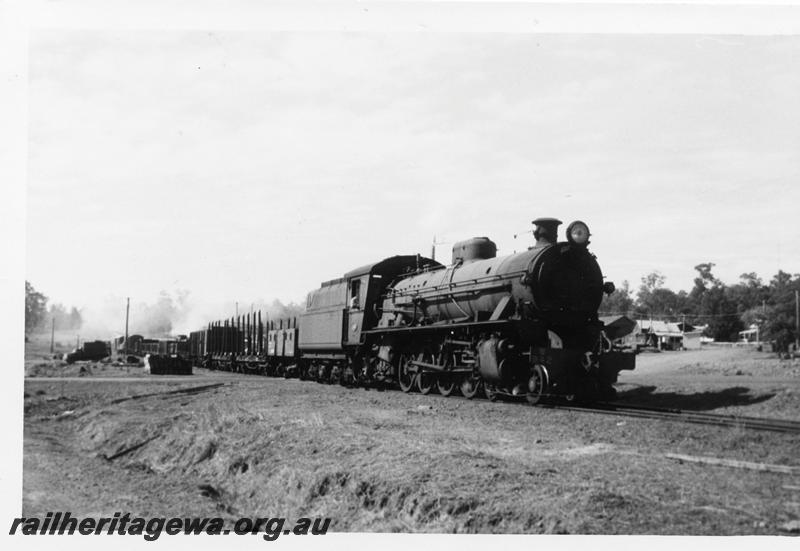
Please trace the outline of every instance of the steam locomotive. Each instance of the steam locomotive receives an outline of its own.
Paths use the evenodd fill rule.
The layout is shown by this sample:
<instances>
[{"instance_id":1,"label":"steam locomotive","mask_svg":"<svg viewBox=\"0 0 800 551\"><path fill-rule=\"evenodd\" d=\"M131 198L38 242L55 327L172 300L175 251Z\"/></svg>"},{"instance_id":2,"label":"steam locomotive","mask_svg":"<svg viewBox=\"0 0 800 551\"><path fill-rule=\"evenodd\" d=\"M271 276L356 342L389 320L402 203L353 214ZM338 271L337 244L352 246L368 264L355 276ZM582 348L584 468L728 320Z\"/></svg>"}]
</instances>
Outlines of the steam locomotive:
<instances>
[{"instance_id":1,"label":"steam locomotive","mask_svg":"<svg viewBox=\"0 0 800 551\"><path fill-rule=\"evenodd\" d=\"M446 396L459 392L470 399L482 392L492 400L501 395L525 397L532 404L549 397L610 399L620 370L634 369L634 355L614 348L597 314L603 293L613 293L614 284L605 282L595 256L588 251L590 233L587 225L579 220L567 226L566 241L556 239L560 221L551 217L533 220L536 244L523 252L497 258L495 243L483 236L455 243L450 266L417 255L395 256L352 270L340 278L324 282L308 295L305 312L297 319L263 320L260 313L212 323L207 328L189 334L188 357L193 364L211 368L300 378L349 385L399 386L404 392L439 393Z\"/></svg>"}]
</instances>

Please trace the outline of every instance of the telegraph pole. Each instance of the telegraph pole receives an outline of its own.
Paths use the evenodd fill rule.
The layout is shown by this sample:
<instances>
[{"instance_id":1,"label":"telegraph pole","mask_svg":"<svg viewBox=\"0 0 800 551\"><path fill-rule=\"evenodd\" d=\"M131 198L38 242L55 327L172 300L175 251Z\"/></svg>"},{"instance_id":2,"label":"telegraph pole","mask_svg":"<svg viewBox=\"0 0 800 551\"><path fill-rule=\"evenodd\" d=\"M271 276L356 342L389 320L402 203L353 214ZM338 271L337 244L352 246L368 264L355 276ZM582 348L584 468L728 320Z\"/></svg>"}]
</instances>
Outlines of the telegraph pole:
<instances>
[{"instance_id":1,"label":"telegraph pole","mask_svg":"<svg viewBox=\"0 0 800 551\"><path fill-rule=\"evenodd\" d=\"M54 351L54 335L55 317L52 318L51 331L51 336L50 351L51 355Z\"/></svg>"},{"instance_id":2,"label":"telegraph pole","mask_svg":"<svg viewBox=\"0 0 800 551\"><path fill-rule=\"evenodd\" d=\"M795 290L795 311L796 333L795 352L800 351L800 291Z\"/></svg>"},{"instance_id":3,"label":"telegraph pole","mask_svg":"<svg viewBox=\"0 0 800 551\"><path fill-rule=\"evenodd\" d=\"M131 298L127 297L126 311L125 332L125 337L124 352L127 356L128 350L128 338L129 316L129 311L130 299Z\"/></svg>"}]
</instances>

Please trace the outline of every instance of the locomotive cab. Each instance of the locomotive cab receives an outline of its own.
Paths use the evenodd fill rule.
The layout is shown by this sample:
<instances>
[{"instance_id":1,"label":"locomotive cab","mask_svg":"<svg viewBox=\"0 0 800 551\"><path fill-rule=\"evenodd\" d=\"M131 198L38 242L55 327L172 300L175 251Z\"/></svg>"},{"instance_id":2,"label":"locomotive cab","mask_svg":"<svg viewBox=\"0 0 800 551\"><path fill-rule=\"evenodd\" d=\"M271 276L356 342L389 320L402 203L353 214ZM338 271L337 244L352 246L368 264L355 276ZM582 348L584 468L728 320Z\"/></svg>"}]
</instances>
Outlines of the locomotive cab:
<instances>
[{"instance_id":1,"label":"locomotive cab","mask_svg":"<svg viewBox=\"0 0 800 551\"><path fill-rule=\"evenodd\" d=\"M364 342L363 332L375 328L381 317L381 298L392 281L401 274L414 272L439 266L438 262L418 256L397 256L386 259L380 262L362 267L345 274L344 279L347 283L347 306L345 312L345 345L356 346Z\"/></svg>"}]
</instances>

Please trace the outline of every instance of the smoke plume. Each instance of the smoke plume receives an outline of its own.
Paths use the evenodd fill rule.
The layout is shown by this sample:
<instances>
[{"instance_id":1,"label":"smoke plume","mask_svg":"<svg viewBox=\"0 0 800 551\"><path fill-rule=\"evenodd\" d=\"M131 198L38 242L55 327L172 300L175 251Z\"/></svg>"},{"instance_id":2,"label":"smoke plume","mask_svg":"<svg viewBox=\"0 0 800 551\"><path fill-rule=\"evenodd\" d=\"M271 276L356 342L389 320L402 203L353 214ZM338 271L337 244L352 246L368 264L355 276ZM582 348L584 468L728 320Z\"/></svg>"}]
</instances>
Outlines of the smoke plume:
<instances>
[{"instance_id":1,"label":"smoke plume","mask_svg":"<svg viewBox=\"0 0 800 551\"><path fill-rule=\"evenodd\" d=\"M237 312L242 318L251 312L256 313L261 310L262 321L299 317L305 306L301 303L290 302L286 304L277 299L270 300L260 299L249 301L240 301L237 306L236 301L216 302L200 301L193 298L188 290L161 291L157 299L151 303L131 299L128 331L129 335L139 334L147 338L161 338L187 334L193 331L207 327L210 322L234 318ZM83 325L80 331L82 340L93 339L107 340L125 333L125 297L108 297L101 304L84 307L81 311Z\"/></svg>"}]
</instances>

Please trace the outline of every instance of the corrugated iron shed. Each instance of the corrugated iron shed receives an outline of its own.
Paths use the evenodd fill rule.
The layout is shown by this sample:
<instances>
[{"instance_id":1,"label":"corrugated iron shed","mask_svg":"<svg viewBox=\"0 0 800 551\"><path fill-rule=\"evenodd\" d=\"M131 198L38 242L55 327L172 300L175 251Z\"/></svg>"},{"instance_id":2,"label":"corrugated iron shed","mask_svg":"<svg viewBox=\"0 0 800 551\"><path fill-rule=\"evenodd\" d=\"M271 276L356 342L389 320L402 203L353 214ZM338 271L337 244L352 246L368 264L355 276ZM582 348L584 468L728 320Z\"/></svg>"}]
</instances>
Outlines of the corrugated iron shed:
<instances>
[{"instance_id":1,"label":"corrugated iron shed","mask_svg":"<svg viewBox=\"0 0 800 551\"><path fill-rule=\"evenodd\" d=\"M638 320L637 322L640 328L640 332L645 333L651 333L658 336L679 337L683 335L679 325L676 323L659 320Z\"/></svg>"}]
</instances>

